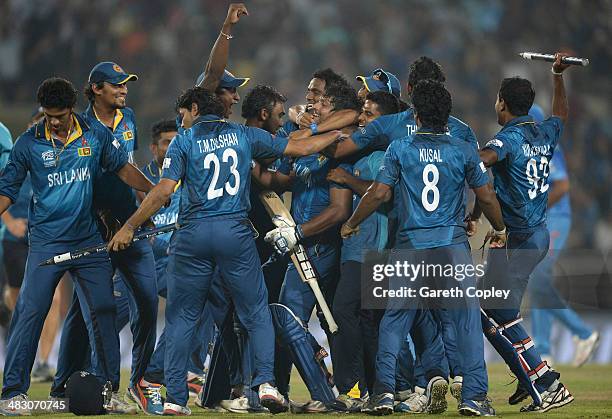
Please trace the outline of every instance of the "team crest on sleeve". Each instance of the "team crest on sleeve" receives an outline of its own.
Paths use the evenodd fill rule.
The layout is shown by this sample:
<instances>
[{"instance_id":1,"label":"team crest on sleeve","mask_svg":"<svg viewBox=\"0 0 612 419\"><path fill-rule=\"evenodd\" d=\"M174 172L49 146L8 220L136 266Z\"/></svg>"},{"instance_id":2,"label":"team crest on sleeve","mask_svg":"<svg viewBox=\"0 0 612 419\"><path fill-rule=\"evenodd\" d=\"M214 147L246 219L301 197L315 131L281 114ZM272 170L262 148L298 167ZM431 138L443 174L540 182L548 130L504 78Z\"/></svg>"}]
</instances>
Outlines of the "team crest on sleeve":
<instances>
[{"instance_id":1,"label":"team crest on sleeve","mask_svg":"<svg viewBox=\"0 0 612 419\"><path fill-rule=\"evenodd\" d=\"M171 162L171 158L165 157L162 165L162 169L168 169L170 166Z\"/></svg>"},{"instance_id":2,"label":"team crest on sleeve","mask_svg":"<svg viewBox=\"0 0 612 419\"><path fill-rule=\"evenodd\" d=\"M490 146L501 147L499 148L503 147L503 143L501 140L497 139L493 139L486 143L487 148L489 146Z\"/></svg>"},{"instance_id":3,"label":"team crest on sleeve","mask_svg":"<svg viewBox=\"0 0 612 419\"><path fill-rule=\"evenodd\" d=\"M78 148L78 155L82 157L91 156L91 148L87 146L88 147L82 147Z\"/></svg>"},{"instance_id":4,"label":"team crest on sleeve","mask_svg":"<svg viewBox=\"0 0 612 419\"><path fill-rule=\"evenodd\" d=\"M44 167L53 167L56 165L55 162L54 152L53 150L49 150L47 151L46 151L41 154L41 159L42 157Z\"/></svg>"},{"instance_id":5,"label":"team crest on sleeve","mask_svg":"<svg viewBox=\"0 0 612 419\"><path fill-rule=\"evenodd\" d=\"M133 140L134 136L133 137L133 132L130 130L128 130L122 133L124 142L125 141L128 141Z\"/></svg>"}]
</instances>

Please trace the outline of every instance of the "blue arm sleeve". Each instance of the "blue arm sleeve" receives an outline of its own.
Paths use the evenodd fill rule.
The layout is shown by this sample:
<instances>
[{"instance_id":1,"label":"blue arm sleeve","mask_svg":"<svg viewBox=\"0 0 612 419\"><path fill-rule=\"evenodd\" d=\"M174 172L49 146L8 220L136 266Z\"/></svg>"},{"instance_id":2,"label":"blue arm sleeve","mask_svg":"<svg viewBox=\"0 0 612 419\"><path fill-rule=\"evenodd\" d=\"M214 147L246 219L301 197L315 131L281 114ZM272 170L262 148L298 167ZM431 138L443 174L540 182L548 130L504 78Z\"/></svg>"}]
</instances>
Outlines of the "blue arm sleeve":
<instances>
[{"instance_id":1,"label":"blue arm sleeve","mask_svg":"<svg viewBox=\"0 0 612 419\"><path fill-rule=\"evenodd\" d=\"M21 146L19 138L10 154L6 165L0 175L0 195L6 196L14 203L17 199L21 186L27 175L30 166L26 148Z\"/></svg>"},{"instance_id":2,"label":"blue arm sleeve","mask_svg":"<svg viewBox=\"0 0 612 419\"><path fill-rule=\"evenodd\" d=\"M250 127L244 127L248 139L251 146L252 155L254 159L264 158L281 157L286 148L289 140L285 137L275 137L267 131L258 128Z\"/></svg>"},{"instance_id":3,"label":"blue arm sleeve","mask_svg":"<svg viewBox=\"0 0 612 419\"><path fill-rule=\"evenodd\" d=\"M119 141L115 140L110 130L101 128L96 128L95 131L101 143L102 155L101 161L102 167L108 171L115 172L121 169L128 161L128 156L124 149L121 145Z\"/></svg>"},{"instance_id":4,"label":"blue arm sleeve","mask_svg":"<svg viewBox=\"0 0 612 419\"><path fill-rule=\"evenodd\" d=\"M187 154L183 145L186 140L186 136L190 132L188 131L184 134L179 134L173 139L168 148L162 167L163 171L161 177L173 180L177 182L183 178L186 172Z\"/></svg>"},{"instance_id":5,"label":"blue arm sleeve","mask_svg":"<svg viewBox=\"0 0 612 419\"><path fill-rule=\"evenodd\" d=\"M465 148L466 161L465 165L466 181L471 189L478 188L486 185L489 181L486 168L483 162L481 161L477 151L472 145L466 145Z\"/></svg>"},{"instance_id":6,"label":"blue arm sleeve","mask_svg":"<svg viewBox=\"0 0 612 419\"><path fill-rule=\"evenodd\" d=\"M487 142L484 148L489 148L497 153L498 161L504 160L508 155L512 153L512 145L508 138L505 136L498 134L495 138Z\"/></svg>"},{"instance_id":7,"label":"blue arm sleeve","mask_svg":"<svg viewBox=\"0 0 612 419\"><path fill-rule=\"evenodd\" d=\"M375 180L376 182L383 183L390 186L394 186L397 182L399 180L401 168L398 152L398 147L399 141L395 141L390 145L385 154L383 163L379 170Z\"/></svg>"},{"instance_id":8,"label":"blue arm sleeve","mask_svg":"<svg viewBox=\"0 0 612 419\"><path fill-rule=\"evenodd\" d=\"M563 121L559 118L555 116L551 116L551 117L538 124L538 128L544 131L548 141L551 146L554 147L558 144L563 132Z\"/></svg>"},{"instance_id":9,"label":"blue arm sleeve","mask_svg":"<svg viewBox=\"0 0 612 419\"><path fill-rule=\"evenodd\" d=\"M384 140L388 143L389 141L386 135L384 134L382 125L379 120L386 117L382 115L379 119L373 121L366 126L365 127L361 127L354 132L351 136L352 141L356 144L359 149L362 149L369 145L372 146L375 144Z\"/></svg>"}]
</instances>

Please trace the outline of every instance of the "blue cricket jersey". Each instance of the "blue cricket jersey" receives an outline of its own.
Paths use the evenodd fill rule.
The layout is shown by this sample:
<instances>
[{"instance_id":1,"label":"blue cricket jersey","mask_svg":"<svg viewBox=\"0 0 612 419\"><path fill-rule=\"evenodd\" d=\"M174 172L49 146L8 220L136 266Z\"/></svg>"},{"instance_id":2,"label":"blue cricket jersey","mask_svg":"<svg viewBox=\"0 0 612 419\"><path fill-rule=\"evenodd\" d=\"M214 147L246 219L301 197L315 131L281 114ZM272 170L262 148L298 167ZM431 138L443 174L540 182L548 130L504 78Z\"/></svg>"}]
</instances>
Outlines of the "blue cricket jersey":
<instances>
[{"instance_id":1,"label":"blue cricket jersey","mask_svg":"<svg viewBox=\"0 0 612 419\"><path fill-rule=\"evenodd\" d=\"M28 208L33 195L31 176L28 174L22 184L16 199L15 202L6 210L15 218L19 218L28 219ZM19 238L15 236L7 229L5 232L3 239L11 241L20 242L26 244L28 243L27 232L24 237Z\"/></svg>"},{"instance_id":2,"label":"blue cricket jersey","mask_svg":"<svg viewBox=\"0 0 612 419\"><path fill-rule=\"evenodd\" d=\"M495 189L500 203L505 224L512 231L529 231L545 222L549 187L548 178L550 171L550 163L555 148L562 134L563 122L557 117L552 117L540 123L536 123L531 116L525 115L514 119L508 122L485 147L491 149L497 153L498 161L492 167Z\"/></svg>"},{"instance_id":3,"label":"blue cricket jersey","mask_svg":"<svg viewBox=\"0 0 612 419\"><path fill-rule=\"evenodd\" d=\"M552 159L550 162L550 167L549 182L552 183L559 181L568 179L568 176L564 154L562 148L558 145L555 149ZM569 193L566 193L561 197L559 201L552 206L548 208L547 217L571 217L571 206Z\"/></svg>"},{"instance_id":4,"label":"blue cricket jersey","mask_svg":"<svg viewBox=\"0 0 612 419\"><path fill-rule=\"evenodd\" d=\"M17 201L20 188L30 172L33 194L30 204L28 225L30 244L32 249L59 250L72 250L90 244L96 244L102 241L93 215L92 201L94 180L102 170L116 172L128 162L127 154L113 143L114 139L110 132L97 122L89 124L80 116L75 114L75 125L73 131L65 145L56 140L54 146L44 120L32 127L19 137L11 153L9 160L0 177L0 194L9 197L13 203Z\"/></svg>"},{"instance_id":5,"label":"blue cricket jersey","mask_svg":"<svg viewBox=\"0 0 612 419\"><path fill-rule=\"evenodd\" d=\"M162 207L152 218L153 221L156 227L161 227L170 224L176 223L178 216L180 201L180 194L178 190L172 195L170 205L167 207ZM167 250L173 233L166 233L155 237L152 247L156 261L160 258L167 256ZM157 185L161 179L162 171L161 167L157 164L156 160L152 160L149 164L141 168L142 173L154 184Z\"/></svg>"},{"instance_id":6,"label":"blue cricket jersey","mask_svg":"<svg viewBox=\"0 0 612 419\"><path fill-rule=\"evenodd\" d=\"M352 134L351 139L361 150L367 146L374 149L379 149L384 151L392 141L411 135L417 131L417 127L413 109L411 108L399 113L380 116L366 126L359 129ZM448 120L448 128L451 136L471 144L473 147L478 148L478 144L475 136L470 126L457 118L450 116Z\"/></svg>"},{"instance_id":7,"label":"blue cricket jersey","mask_svg":"<svg viewBox=\"0 0 612 419\"><path fill-rule=\"evenodd\" d=\"M197 118L191 128L176 136L169 147L164 161L162 177L177 181L181 180L179 223L208 218L221 215L238 214L246 215L250 208L249 196L251 165L252 159L277 157L283 154L289 140L282 137L274 137L264 130L226 121L215 115L205 115Z\"/></svg>"},{"instance_id":8,"label":"blue cricket jersey","mask_svg":"<svg viewBox=\"0 0 612 419\"><path fill-rule=\"evenodd\" d=\"M7 163L10 152L13 147L12 137L10 132L6 126L0 122L0 169L2 169Z\"/></svg>"},{"instance_id":9,"label":"blue cricket jersey","mask_svg":"<svg viewBox=\"0 0 612 419\"><path fill-rule=\"evenodd\" d=\"M399 181L399 194L394 200L400 224L396 243L398 247L420 249L433 248L467 241L464 222L465 207L464 196L466 180L470 188L477 188L485 185L489 182L484 164L480 160L477 150L472 144L447 134L435 134L426 129L421 129L411 136L392 142L386 152L384 162L375 180L393 187Z\"/></svg>"},{"instance_id":10,"label":"blue cricket jersey","mask_svg":"<svg viewBox=\"0 0 612 419\"><path fill-rule=\"evenodd\" d=\"M137 207L135 195L132 189L113 173L103 173L96 179L95 188L95 207L98 209L109 209L114 218L123 224L135 211ZM133 153L137 148L137 132L134 111L127 107L120 110L117 108L112 127L106 127L111 131L114 138L128 155L128 159L130 163L134 163ZM84 114L88 122L99 121L90 103Z\"/></svg>"},{"instance_id":11,"label":"blue cricket jersey","mask_svg":"<svg viewBox=\"0 0 612 419\"><path fill-rule=\"evenodd\" d=\"M360 225L360 229L359 233L343 240L341 255L341 261L354 261L363 263L364 256L364 252L368 250L382 251L386 247L388 239L388 209L386 205L382 205L379 209L363 221ZM367 181L373 181L383 163L385 153L382 151L375 151L370 154L361 158L353 164L343 163L339 166L346 170L354 176L359 179ZM361 199L361 196L353 192L352 208L354 213Z\"/></svg>"}]
</instances>

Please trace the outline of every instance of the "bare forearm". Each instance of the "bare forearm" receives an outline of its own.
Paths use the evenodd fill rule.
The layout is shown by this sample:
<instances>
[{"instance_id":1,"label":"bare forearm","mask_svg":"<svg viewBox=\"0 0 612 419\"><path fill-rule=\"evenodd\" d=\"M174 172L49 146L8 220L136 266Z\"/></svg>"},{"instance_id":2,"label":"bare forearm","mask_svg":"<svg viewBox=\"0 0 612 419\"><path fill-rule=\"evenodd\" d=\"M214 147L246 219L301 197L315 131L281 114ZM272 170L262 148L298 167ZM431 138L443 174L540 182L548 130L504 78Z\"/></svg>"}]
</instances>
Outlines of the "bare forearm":
<instances>
[{"instance_id":1,"label":"bare forearm","mask_svg":"<svg viewBox=\"0 0 612 419\"><path fill-rule=\"evenodd\" d=\"M480 201L480 206L485 216L489 221L496 231L502 231L505 227L501 210L499 203L496 198L491 200Z\"/></svg>"},{"instance_id":2,"label":"bare forearm","mask_svg":"<svg viewBox=\"0 0 612 419\"><path fill-rule=\"evenodd\" d=\"M552 115L558 117L565 122L567 119L569 113L569 109L563 77L560 75L553 75L553 88L552 111Z\"/></svg>"},{"instance_id":3,"label":"bare forearm","mask_svg":"<svg viewBox=\"0 0 612 419\"><path fill-rule=\"evenodd\" d=\"M566 179L559 181L552 182L552 186L548 194L548 198L547 207L549 208L559 202L564 195L569 192L569 181Z\"/></svg>"},{"instance_id":4,"label":"bare forearm","mask_svg":"<svg viewBox=\"0 0 612 419\"><path fill-rule=\"evenodd\" d=\"M305 156L319 152L337 140L341 135L341 133L337 131L332 131L330 132L310 137L309 139L304 139L294 140L290 139L284 154L289 156L296 157Z\"/></svg>"},{"instance_id":5,"label":"bare forearm","mask_svg":"<svg viewBox=\"0 0 612 419\"><path fill-rule=\"evenodd\" d=\"M370 189L363 195L363 196L354 212L351 216L346 223L347 224L352 227L356 227L360 224L375 211L377 210L380 205L384 202L384 198Z\"/></svg>"},{"instance_id":6,"label":"bare forearm","mask_svg":"<svg viewBox=\"0 0 612 419\"><path fill-rule=\"evenodd\" d=\"M230 40L229 41L228 36L231 35L232 25L226 22L225 22L220 31L227 36L225 36L220 33L212 49L204 71L205 77L199 86L209 91L215 91L222 77L228 61Z\"/></svg>"},{"instance_id":7,"label":"bare forearm","mask_svg":"<svg viewBox=\"0 0 612 419\"><path fill-rule=\"evenodd\" d=\"M118 177L125 183L134 189L143 192L147 193L152 190L155 185L149 180L148 180L140 170L130 163L126 163L117 173Z\"/></svg>"},{"instance_id":8,"label":"bare forearm","mask_svg":"<svg viewBox=\"0 0 612 419\"><path fill-rule=\"evenodd\" d=\"M323 232L345 221L348 217L348 211L344 211L338 206L330 205L321 212L321 213L311 220L301 225L305 237L309 237Z\"/></svg>"},{"instance_id":9,"label":"bare forearm","mask_svg":"<svg viewBox=\"0 0 612 419\"><path fill-rule=\"evenodd\" d=\"M160 188L154 188L144 199L136 211L125 223L130 225L135 229L140 226L148 220L167 202L171 195Z\"/></svg>"},{"instance_id":10,"label":"bare forearm","mask_svg":"<svg viewBox=\"0 0 612 419\"><path fill-rule=\"evenodd\" d=\"M348 176L345 180L345 184L355 193L361 197L364 196L370 186L372 185L373 181L368 181L358 178L354 176Z\"/></svg>"},{"instance_id":11,"label":"bare forearm","mask_svg":"<svg viewBox=\"0 0 612 419\"><path fill-rule=\"evenodd\" d=\"M6 222L7 224L7 220L12 221L13 217L6 211L12 204L12 203L11 199L6 196L2 195L0 195L0 214L2 214L2 221Z\"/></svg>"}]
</instances>

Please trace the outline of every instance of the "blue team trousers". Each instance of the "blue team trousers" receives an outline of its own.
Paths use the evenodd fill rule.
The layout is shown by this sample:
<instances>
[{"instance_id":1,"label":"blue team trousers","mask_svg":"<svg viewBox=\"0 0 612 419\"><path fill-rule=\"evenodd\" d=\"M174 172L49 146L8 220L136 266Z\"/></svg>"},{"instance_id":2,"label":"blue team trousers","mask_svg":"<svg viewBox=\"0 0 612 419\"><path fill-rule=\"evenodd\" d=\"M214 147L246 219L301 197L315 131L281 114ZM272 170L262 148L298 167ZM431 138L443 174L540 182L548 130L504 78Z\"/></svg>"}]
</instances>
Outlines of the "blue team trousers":
<instances>
[{"instance_id":1,"label":"blue team trousers","mask_svg":"<svg viewBox=\"0 0 612 419\"><path fill-rule=\"evenodd\" d=\"M113 372L119 369L119 344L115 324L115 310L112 294L112 267L107 255L103 253L93 255L51 266L38 266L40 262L61 252L51 252L30 248L26 265L25 276L10 327L7 348L7 355L4 370L2 398L9 398L22 393L26 394L30 384L30 374L36 354L41 331L52 301L56 286L64 273L68 271L73 279L82 315L80 320L86 333L85 340L90 346L80 346L69 340L65 323L60 346L60 353L78 354L91 352L91 370L103 382L110 380ZM92 352L89 348L95 348Z\"/></svg>"},{"instance_id":2,"label":"blue team trousers","mask_svg":"<svg viewBox=\"0 0 612 419\"><path fill-rule=\"evenodd\" d=\"M155 267L152 249L149 241L137 241L123 251L111 253L111 260L114 268L122 274L124 289L128 291L129 315L133 337L132 360L132 370L130 380L130 385L137 383L143 376L155 347L157 311L158 300ZM88 362L86 351L76 356L73 354L60 351L58 359L58 368L52 388L52 395L62 395L64 384L71 374L77 370L87 368ZM84 323L80 318L81 314L79 300L75 294L64 325L63 340L65 334L67 340L81 349L87 344ZM111 371L113 388L118 391L120 379L120 363L115 371Z\"/></svg>"},{"instance_id":3,"label":"blue team trousers","mask_svg":"<svg viewBox=\"0 0 612 419\"><path fill-rule=\"evenodd\" d=\"M165 373L168 402L186 406L188 399L188 391L185 379L187 372L187 359L190 354L190 345L195 325L200 317L209 293L215 270L217 268L224 286L229 290L238 317L248 333L254 352L253 388L265 382L273 383L274 353L274 332L268 304L268 297L258 256L250 227L245 222L245 217L231 215L191 222L175 233L175 251L170 255L168 267L168 295L166 313L166 340Z\"/></svg>"},{"instance_id":4,"label":"blue team trousers","mask_svg":"<svg viewBox=\"0 0 612 419\"><path fill-rule=\"evenodd\" d=\"M486 301L482 301L483 307L482 326L486 337L508 365L523 387L530 393L536 404L540 403L540 393L550 385L559 374L548 370L521 322L520 305L531 274L535 268L545 256L549 247L549 233L544 223L531 231L523 232L509 232L505 249L491 249L489 253L483 287L487 288L492 285L498 288L512 289L507 305L496 307L488 307Z\"/></svg>"},{"instance_id":5,"label":"blue team trousers","mask_svg":"<svg viewBox=\"0 0 612 419\"><path fill-rule=\"evenodd\" d=\"M553 283L554 277L553 269L569 235L571 224L571 216L548 216L547 224L550 236L550 242L549 251L545 258L538 264L534 271L528 287L532 303L531 317L533 337L541 354L551 354L550 340L551 326L554 318L560 321L574 334L583 339L589 338L593 330L584 323L577 313L567 305L566 301L559 294Z\"/></svg>"}]
</instances>

